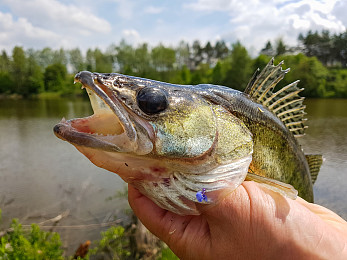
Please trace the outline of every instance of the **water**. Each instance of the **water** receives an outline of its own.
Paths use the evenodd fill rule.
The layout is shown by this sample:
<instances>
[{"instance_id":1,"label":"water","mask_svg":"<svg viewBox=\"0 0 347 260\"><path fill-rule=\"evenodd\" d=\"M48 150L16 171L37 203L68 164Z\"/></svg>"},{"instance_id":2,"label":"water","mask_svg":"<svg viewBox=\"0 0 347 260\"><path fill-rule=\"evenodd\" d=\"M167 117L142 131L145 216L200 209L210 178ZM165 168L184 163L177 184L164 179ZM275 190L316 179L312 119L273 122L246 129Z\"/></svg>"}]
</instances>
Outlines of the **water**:
<instances>
[{"instance_id":1,"label":"water","mask_svg":"<svg viewBox=\"0 0 347 260\"><path fill-rule=\"evenodd\" d=\"M124 216L123 210L128 206L126 199L107 199L114 196L119 191L124 191L125 183L115 174L110 173L93 165L72 146L55 137L52 130L53 126L64 116L68 118L86 116L92 114L89 101L79 100L53 99L51 100L0 100L0 206L3 218L0 228L8 225L12 218L17 218L24 224L36 223L53 218L64 212L69 213L57 226L80 225L86 225L113 221L115 218ZM60 232L66 248L70 252L76 249L81 242L97 239L100 231L107 228L93 227L80 228L74 229L61 227L53 229Z\"/></svg>"},{"instance_id":2,"label":"water","mask_svg":"<svg viewBox=\"0 0 347 260\"><path fill-rule=\"evenodd\" d=\"M347 100L343 99L314 99L304 102L307 106L306 110L308 119L307 123L309 127L306 132L306 136L302 138L301 142L303 146L305 153L319 154L323 154L324 161L314 187L315 203L322 205L332 210L347 220L347 130Z\"/></svg>"},{"instance_id":3,"label":"water","mask_svg":"<svg viewBox=\"0 0 347 260\"><path fill-rule=\"evenodd\" d=\"M100 231L105 228L96 227L72 228L63 227L69 225L87 225L91 224L109 222L123 215L123 210L128 207L126 199L107 199L115 195L117 191L123 191L125 184L117 175L108 172L93 165L71 145L55 137L52 130L53 126L64 116L69 118L86 116L92 114L89 101L77 99L51 99L47 100L0 100L0 207L3 213L3 220L0 228L8 225L12 218L18 218L24 223L38 222L52 218L64 212L68 212L68 216L63 219L54 230L60 232L66 247L70 252L78 247L78 244L88 239L92 240L97 238ZM306 136L301 139L305 153L322 153L325 159L322 169L314 186L315 202L333 210L347 220L347 191L346 187L347 181L347 100L317 100L306 100L309 127Z\"/></svg>"}]
</instances>

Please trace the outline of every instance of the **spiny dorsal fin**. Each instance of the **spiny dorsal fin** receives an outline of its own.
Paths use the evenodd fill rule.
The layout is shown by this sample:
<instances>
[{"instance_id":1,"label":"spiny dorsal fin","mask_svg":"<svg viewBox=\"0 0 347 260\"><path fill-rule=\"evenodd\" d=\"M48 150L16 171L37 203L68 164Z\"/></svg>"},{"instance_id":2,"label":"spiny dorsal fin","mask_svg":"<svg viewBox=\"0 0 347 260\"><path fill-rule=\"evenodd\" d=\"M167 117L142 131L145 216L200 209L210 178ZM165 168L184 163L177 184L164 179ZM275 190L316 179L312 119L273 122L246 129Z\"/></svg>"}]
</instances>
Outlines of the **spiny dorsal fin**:
<instances>
[{"instance_id":1,"label":"spiny dorsal fin","mask_svg":"<svg viewBox=\"0 0 347 260\"><path fill-rule=\"evenodd\" d=\"M317 178L318 174L319 171L323 161L322 155L305 155L307 161L309 166L311 176L312 184L314 184Z\"/></svg>"},{"instance_id":2,"label":"spiny dorsal fin","mask_svg":"<svg viewBox=\"0 0 347 260\"><path fill-rule=\"evenodd\" d=\"M245 92L247 94L255 101L265 106L280 118L280 119L294 135L296 137L302 136L306 127L303 123L307 120L304 118L305 112L304 111L305 107L303 103L304 98L297 94L304 89L299 89L297 85L299 81L296 81L284 87L276 92L273 91L278 82L279 82L290 69L282 70L283 61L276 66L274 66L274 58L272 58L265 68L259 73L259 69L255 72L247 86Z\"/></svg>"}]
</instances>

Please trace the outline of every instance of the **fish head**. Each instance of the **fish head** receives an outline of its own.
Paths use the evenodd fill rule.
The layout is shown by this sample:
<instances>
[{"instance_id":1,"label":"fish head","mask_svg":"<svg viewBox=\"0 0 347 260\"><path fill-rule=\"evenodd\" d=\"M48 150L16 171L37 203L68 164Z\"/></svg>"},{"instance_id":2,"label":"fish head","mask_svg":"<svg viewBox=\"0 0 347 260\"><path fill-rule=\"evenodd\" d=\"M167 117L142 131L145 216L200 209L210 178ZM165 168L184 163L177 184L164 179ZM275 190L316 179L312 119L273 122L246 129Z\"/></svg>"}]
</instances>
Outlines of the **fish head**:
<instances>
[{"instance_id":1,"label":"fish head","mask_svg":"<svg viewBox=\"0 0 347 260\"><path fill-rule=\"evenodd\" d=\"M251 134L237 118L230 114L226 115L225 111L221 111L200 95L194 92L190 86L175 85L151 80L114 73L106 74L83 71L75 75L75 82L80 82L87 91L94 112L93 116L68 120L64 119L54 127L54 132L58 137L71 143L96 165L119 175L123 180L134 185L160 206L180 214L199 214L196 204L196 194L206 187L213 185L212 191L230 184L224 180L220 182L218 178L212 182L210 177L205 180L193 179L197 176L205 177L203 173L216 171L216 167L223 162L224 155L218 155L218 151L229 150L224 153L230 153L234 148L221 146L217 141L224 138L226 142L230 142L221 132L220 126L235 130L235 139L242 140L242 144L235 141L235 149L245 143L249 144L241 161L233 160L235 186L240 184L245 177L251 159L252 147ZM212 203L213 193L207 190L204 202ZM224 169L221 173L221 177L225 175Z\"/></svg>"}]
</instances>

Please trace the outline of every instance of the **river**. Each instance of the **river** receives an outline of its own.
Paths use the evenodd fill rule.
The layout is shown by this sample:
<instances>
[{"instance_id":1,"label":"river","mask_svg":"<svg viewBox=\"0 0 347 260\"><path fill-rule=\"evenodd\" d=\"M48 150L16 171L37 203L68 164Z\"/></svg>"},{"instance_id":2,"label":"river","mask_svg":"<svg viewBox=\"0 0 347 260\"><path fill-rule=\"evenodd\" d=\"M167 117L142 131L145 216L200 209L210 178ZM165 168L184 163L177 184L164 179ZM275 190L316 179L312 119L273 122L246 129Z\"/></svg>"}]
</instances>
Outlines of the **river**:
<instances>
[{"instance_id":1,"label":"river","mask_svg":"<svg viewBox=\"0 0 347 260\"><path fill-rule=\"evenodd\" d=\"M55 99L23 100L0 100L0 207L3 217L0 229L9 225L11 218L17 218L25 224L47 220L65 212L68 216L61 220L54 230L60 232L66 249L70 251L78 247L78 244L88 239L92 240L97 238L100 231L106 228L91 226L80 227L75 225L85 225L105 223L124 217L124 209L129 208L125 198L112 198L117 192L124 191L125 183L116 175L108 172L93 165L71 145L55 137L52 130L53 126L64 116L69 118L86 116L92 114L89 101L80 99L69 99L57 98ZM325 160L314 186L315 202L337 212L342 218L347 219L347 119L347 100L337 99L314 99L305 101L309 128L305 137L300 140L305 152L314 154L322 153Z\"/></svg>"}]
</instances>

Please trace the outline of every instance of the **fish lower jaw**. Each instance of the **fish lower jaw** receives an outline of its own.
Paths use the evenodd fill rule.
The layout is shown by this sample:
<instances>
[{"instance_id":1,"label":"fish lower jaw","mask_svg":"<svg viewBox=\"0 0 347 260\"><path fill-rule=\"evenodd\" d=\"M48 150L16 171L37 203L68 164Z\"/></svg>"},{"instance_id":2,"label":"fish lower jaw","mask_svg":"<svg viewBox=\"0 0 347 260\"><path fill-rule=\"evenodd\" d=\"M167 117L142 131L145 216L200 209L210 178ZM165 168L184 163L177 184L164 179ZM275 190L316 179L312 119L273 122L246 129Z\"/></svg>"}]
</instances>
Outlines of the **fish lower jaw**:
<instances>
[{"instance_id":1,"label":"fish lower jaw","mask_svg":"<svg viewBox=\"0 0 347 260\"><path fill-rule=\"evenodd\" d=\"M102 132L97 132L90 128L85 122L87 118L77 119L67 121L63 119L62 121L55 126L53 130L56 136L64 140L69 142L74 145L83 146L91 148L98 149L115 152L131 152L137 149L136 145L130 143L127 137L123 132L119 134L113 134Z\"/></svg>"}]
</instances>

